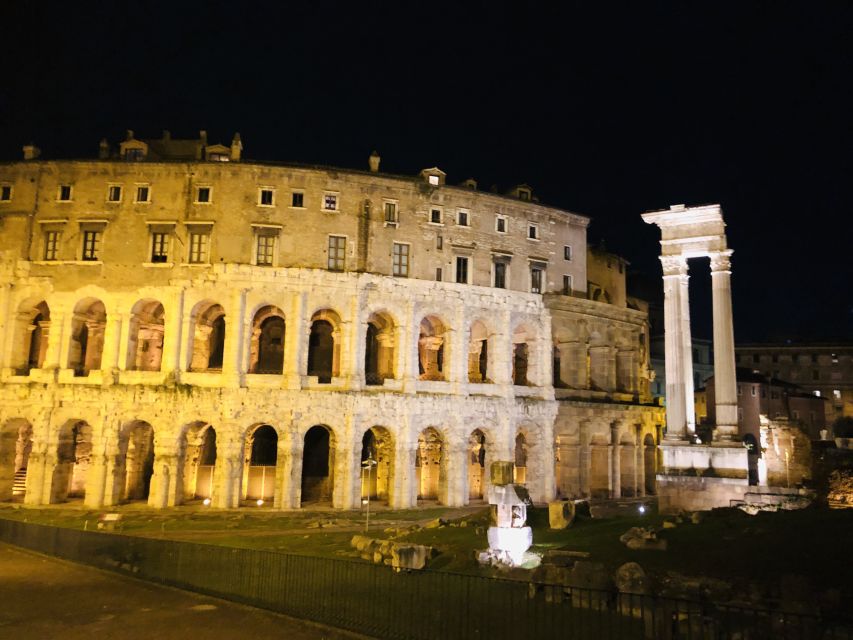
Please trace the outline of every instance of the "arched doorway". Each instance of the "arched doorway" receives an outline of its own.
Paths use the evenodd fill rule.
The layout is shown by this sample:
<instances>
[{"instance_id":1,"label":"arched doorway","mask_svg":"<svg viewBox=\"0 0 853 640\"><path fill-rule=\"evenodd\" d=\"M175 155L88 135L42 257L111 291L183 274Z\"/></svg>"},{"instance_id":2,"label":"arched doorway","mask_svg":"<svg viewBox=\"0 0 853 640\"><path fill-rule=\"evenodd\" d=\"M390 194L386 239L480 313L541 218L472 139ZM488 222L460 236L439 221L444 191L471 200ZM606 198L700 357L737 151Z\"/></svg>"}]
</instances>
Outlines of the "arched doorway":
<instances>
[{"instance_id":1,"label":"arched doorway","mask_svg":"<svg viewBox=\"0 0 853 640\"><path fill-rule=\"evenodd\" d=\"M200 303L195 308L193 314L194 320L193 349L191 358L190 369L197 372L214 371L221 371L223 364L226 327L225 311L221 305L209 301Z\"/></svg>"},{"instance_id":2,"label":"arched doorway","mask_svg":"<svg viewBox=\"0 0 853 640\"><path fill-rule=\"evenodd\" d=\"M395 342L396 336L395 325L392 318L388 314L382 313L372 313L369 318L367 325L365 351L365 381L367 385L382 385L385 379L395 379Z\"/></svg>"},{"instance_id":3,"label":"arched doorway","mask_svg":"<svg viewBox=\"0 0 853 640\"><path fill-rule=\"evenodd\" d=\"M514 482L517 484L526 484L526 479L527 459L528 455L526 438L524 434L519 432L515 438L514 459Z\"/></svg>"},{"instance_id":4,"label":"arched doorway","mask_svg":"<svg viewBox=\"0 0 853 640\"><path fill-rule=\"evenodd\" d=\"M106 313L104 304L100 300L92 299L86 299L79 302L75 307L73 315L69 353L68 367L74 370L74 376L87 376L91 370L97 370L101 368L101 359L103 347L106 321Z\"/></svg>"},{"instance_id":5,"label":"arched doorway","mask_svg":"<svg viewBox=\"0 0 853 640\"><path fill-rule=\"evenodd\" d=\"M92 449L92 428L87 422L70 420L64 424L60 431L57 452L57 463L54 471L52 489L52 502L63 502L70 498L85 498L87 474L91 463Z\"/></svg>"},{"instance_id":6,"label":"arched doorway","mask_svg":"<svg viewBox=\"0 0 853 640\"><path fill-rule=\"evenodd\" d=\"M17 315L15 334L17 338L12 357L11 365L18 375L28 375L31 369L42 367L46 353L50 323L50 309L44 300L33 303L28 301L21 304Z\"/></svg>"},{"instance_id":7,"label":"arched doorway","mask_svg":"<svg viewBox=\"0 0 853 640\"><path fill-rule=\"evenodd\" d=\"M309 339L307 375L317 377L319 383L326 384L331 383L331 379L339 375L340 354L339 335L340 317L332 310L323 310L313 314Z\"/></svg>"},{"instance_id":8,"label":"arched doorway","mask_svg":"<svg viewBox=\"0 0 853 640\"><path fill-rule=\"evenodd\" d=\"M428 315L420 322L419 347L419 377L423 380L446 380L445 363L449 360L446 352L447 332L447 326L438 316Z\"/></svg>"},{"instance_id":9,"label":"arched doorway","mask_svg":"<svg viewBox=\"0 0 853 640\"><path fill-rule=\"evenodd\" d=\"M513 342L512 379L514 385L527 386L531 384L529 380L530 362L530 350L528 344L531 339L531 334L525 326L521 325L516 327L513 333Z\"/></svg>"},{"instance_id":10,"label":"arched doorway","mask_svg":"<svg viewBox=\"0 0 853 640\"><path fill-rule=\"evenodd\" d=\"M185 432L183 444L183 461L182 470L184 499L212 499L214 492L216 488L214 484L217 459L217 435L213 426L204 422L194 422L189 425Z\"/></svg>"},{"instance_id":11,"label":"arched doorway","mask_svg":"<svg viewBox=\"0 0 853 640\"><path fill-rule=\"evenodd\" d=\"M4 424L0 430L0 501L15 500L23 500L26 488L26 474L29 457L32 447L32 427L25 419L11 419Z\"/></svg>"},{"instance_id":12,"label":"arched doorway","mask_svg":"<svg viewBox=\"0 0 853 640\"><path fill-rule=\"evenodd\" d=\"M275 496L275 482L278 446L278 434L274 427L268 424L262 424L251 430L247 435L244 447L244 494L242 498L257 501L273 501Z\"/></svg>"},{"instance_id":13,"label":"arched doorway","mask_svg":"<svg viewBox=\"0 0 853 640\"><path fill-rule=\"evenodd\" d=\"M158 300L140 300L134 307L130 319L127 368L131 370L150 371L159 371L161 367L163 348L165 317L164 307Z\"/></svg>"},{"instance_id":14,"label":"arched doorway","mask_svg":"<svg viewBox=\"0 0 853 640\"><path fill-rule=\"evenodd\" d=\"M394 448L391 434L386 428L377 426L369 429L365 432L362 441L361 461L362 465L361 490L361 497L381 500L386 502L390 501L393 482L394 456ZM366 464L367 460L372 460L376 464Z\"/></svg>"},{"instance_id":15,"label":"arched doorway","mask_svg":"<svg viewBox=\"0 0 853 640\"><path fill-rule=\"evenodd\" d=\"M468 356L468 381L474 383L487 383L492 381L489 378L489 333L487 327L482 321L476 320L471 325Z\"/></svg>"},{"instance_id":16,"label":"arched doorway","mask_svg":"<svg viewBox=\"0 0 853 640\"><path fill-rule=\"evenodd\" d=\"M154 431L150 424L146 422L139 421L131 423L126 429L120 442L120 449L124 456L125 469L122 498L128 501L147 501L154 468Z\"/></svg>"},{"instance_id":17,"label":"arched doorway","mask_svg":"<svg viewBox=\"0 0 853 640\"><path fill-rule=\"evenodd\" d=\"M754 434L747 434L743 436L743 443L747 450L748 460L748 481L750 486L757 486L759 483L759 473L758 464L760 456L760 451Z\"/></svg>"},{"instance_id":18,"label":"arched doorway","mask_svg":"<svg viewBox=\"0 0 853 640\"><path fill-rule=\"evenodd\" d=\"M650 434L646 434L643 439L644 453L644 474L645 490L647 495L653 495L655 492L655 484L657 468L657 455L654 437Z\"/></svg>"},{"instance_id":19,"label":"arched doorway","mask_svg":"<svg viewBox=\"0 0 853 640\"><path fill-rule=\"evenodd\" d=\"M314 425L306 432L304 440L301 488L302 504L309 502L332 502L334 486L334 445L333 436L330 429L322 425Z\"/></svg>"},{"instance_id":20,"label":"arched doorway","mask_svg":"<svg viewBox=\"0 0 853 640\"><path fill-rule=\"evenodd\" d=\"M439 432L434 427L427 427L419 436L416 457L416 474L418 490L418 499L427 500L439 500L444 482L444 462L443 441Z\"/></svg>"},{"instance_id":21,"label":"arched doorway","mask_svg":"<svg viewBox=\"0 0 853 640\"><path fill-rule=\"evenodd\" d=\"M269 374L278 375L283 372L283 367L285 332L285 322L284 313L276 306L264 306L254 316L250 352L250 361L249 372L257 374Z\"/></svg>"},{"instance_id":22,"label":"arched doorway","mask_svg":"<svg viewBox=\"0 0 853 640\"><path fill-rule=\"evenodd\" d=\"M469 499L476 500L480 500L484 498L485 483L486 436L481 430L477 429L470 434L468 441L468 477Z\"/></svg>"}]
</instances>

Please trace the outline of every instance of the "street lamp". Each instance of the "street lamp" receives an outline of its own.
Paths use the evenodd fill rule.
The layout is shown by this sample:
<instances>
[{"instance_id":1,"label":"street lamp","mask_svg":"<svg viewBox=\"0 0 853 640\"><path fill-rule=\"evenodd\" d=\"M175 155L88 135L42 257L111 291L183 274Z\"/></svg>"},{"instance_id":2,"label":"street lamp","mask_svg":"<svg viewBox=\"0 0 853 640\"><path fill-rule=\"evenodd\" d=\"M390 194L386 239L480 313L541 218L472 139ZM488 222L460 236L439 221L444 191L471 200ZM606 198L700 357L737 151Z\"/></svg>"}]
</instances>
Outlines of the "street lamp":
<instances>
[{"instance_id":1,"label":"street lamp","mask_svg":"<svg viewBox=\"0 0 853 640\"><path fill-rule=\"evenodd\" d=\"M362 504L366 506L366 515L365 532L367 532L369 527L369 515L370 493L370 486L371 472L372 468L378 464L376 460L369 456L366 460L362 461L362 487L364 488L365 485L364 480L364 475L366 470L368 480L366 494L366 498L362 498Z\"/></svg>"}]
</instances>

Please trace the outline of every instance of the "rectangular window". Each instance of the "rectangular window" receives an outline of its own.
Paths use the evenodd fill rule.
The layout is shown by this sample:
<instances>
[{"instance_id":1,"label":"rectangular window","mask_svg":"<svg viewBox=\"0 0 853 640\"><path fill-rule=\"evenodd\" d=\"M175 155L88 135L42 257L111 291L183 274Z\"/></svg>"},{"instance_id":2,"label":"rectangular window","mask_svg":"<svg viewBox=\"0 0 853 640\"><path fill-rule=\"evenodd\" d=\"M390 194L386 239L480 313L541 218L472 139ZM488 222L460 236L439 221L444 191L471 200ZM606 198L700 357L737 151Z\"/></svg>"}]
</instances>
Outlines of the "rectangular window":
<instances>
[{"instance_id":1,"label":"rectangular window","mask_svg":"<svg viewBox=\"0 0 853 640\"><path fill-rule=\"evenodd\" d=\"M197 187L196 192L196 197L195 202L198 203L206 204L211 202L211 187Z\"/></svg>"},{"instance_id":2,"label":"rectangular window","mask_svg":"<svg viewBox=\"0 0 853 640\"><path fill-rule=\"evenodd\" d=\"M346 237L338 236L329 236L328 249L328 269L334 271L343 271L345 267Z\"/></svg>"},{"instance_id":3,"label":"rectangular window","mask_svg":"<svg viewBox=\"0 0 853 640\"><path fill-rule=\"evenodd\" d=\"M144 160L145 157L144 150L140 148L131 148L125 150L124 156L126 161L137 161Z\"/></svg>"},{"instance_id":4,"label":"rectangular window","mask_svg":"<svg viewBox=\"0 0 853 640\"><path fill-rule=\"evenodd\" d=\"M530 223L528 226L528 239L535 240L539 240L539 225Z\"/></svg>"},{"instance_id":5,"label":"rectangular window","mask_svg":"<svg viewBox=\"0 0 853 640\"><path fill-rule=\"evenodd\" d=\"M400 277L409 277L409 257L410 245L399 243L393 243L393 252L392 275Z\"/></svg>"},{"instance_id":6,"label":"rectangular window","mask_svg":"<svg viewBox=\"0 0 853 640\"><path fill-rule=\"evenodd\" d=\"M754 385L752 385L751 390L751 396L755 397L757 392L756 386Z\"/></svg>"},{"instance_id":7,"label":"rectangular window","mask_svg":"<svg viewBox=\"0 0 853 640\"><path fill-rule=\"evenodd\" d=\"M135 203L150 203L150 187L147 185L138 185L136 191L136 196Z\"/></svg>"},{"instance_id":8,"label":"rectangular window","mask_svg":"<svg viewBox=\"0 0 853 640\"><path fill-rule=\"evenodd\" d=\"M428 177L428 183L431 185L435 186L439 185L440 180L438 175L431 175L429 176Z\"/></svg>"},{"instance_id":9,"label":"rectangular window","mask_svg":"<svg viewBox=\"0 0 853 640\"><path fill-rule=\"evenodd\" d=\"M494 265L494 288L506 288L506 278L507 266L505 262L496 262Z\"/></svg>"},{"instance_id":10,"label":"rectangular window","mask_svg":"<svg viewBox=\"0 0 853 640\"><path fill-rule=\"evenodd\" d=\"M274 189L263 188L259 190L259 197L258 204L261 206L274 206Z\"/></svg>"},{"instance_id":11,"label":"rectangular window","mask_svg":"<svg viewBox=\"0 0 853 640\"><path fill-rule=\"evenodd\" d=\"M465 210L459 210L457 214L457 224L460 226L469 226L469 212Z\"/></svg>"},{"instance_id":12,"label":"rectangular window","mask_svg":"<svg viewBox=\"0 0 853 640\"><path fill-rule=\"evenodd\" d=\"M72 189L71 185L60 185L58 190L58 194L57 199L64 202L71 201L72 197Z\"/></svg>"},{"instance_id":13,"label":"rectangular window","mask_svg":"<svg viewBox=\"0 0 853 640\"><path fill-rule=\"evenodd\" d=\"M392 202L384 202L384 219L385 223L397 223L397 204Z\"/></svg>"},{"instance_id":14,"label":"rectangular window","mask_svg":"<svg viewBox=\"0 0 853 640\"><path fill-rule=\"evenodd\" d=\"M95 261L99 260L99 256L101 240L101 232L97 231L84 231L83 236L83 241L82 260L87 261Z\"/></svg>"},{"instance_id":15,"label":"rectangular window","mask_svg":"<svg viewBox=\"0 0 853 640\"><path fill-rule=\"evenodd\" d=\"M256 264L259 266L273 266L274 260L276 241L276 237L273 235L258 235L256 241Z\"/></svg>"},{"instance_id":16,"label":"rectangular window","mask_svg":"<svg viewBox=\"0 0 853 640\"><path fill-rule=\"evenodd\" d=\"M456 261L456 283L468 283L469 259L466 257L457 256Z\"/></svg>"},{"instance_id":17,"label":"rectangular window","mask_svg":"<svg viewBox=\"0 0 853 640\"><path fill-rule=\"evenodd\" d=\"M435 280L439 282L443 281L442 280L442 268L437 266L436 271Z\"/></svg>"},{"instance_id":18,"label":"rectangular window","mask_svg":"<svg viewBox=\"0 0 853 640\"><path fill-rule=\"evenodd\" d=\"M338 211L338 196L335 194L325 194L323 201L323 209L327 211Z\"/></svg>"},{"instance_id":19,"label":"rectangular window","mask_svg":"<svg viewBox=\"0 0 853 640\"><path fill-rule=\"evenodd\" d=\"M436 208L432 208L430 212L430 222L434 224L442 224L442 213L441 209Z\"/></svg>"},{"instance_id":20,"label":"rectangular window","mask_svg":"<svg viewBox=\"0 0 853 640\"><path fill-rule=\"evenodd\" d=\"M12 187L9 185L0 185L0 201L6 202L11 201L12 197Z\"/></svg>"},{"instance_id":21,"label":"rectangular window","mask_svg":"<svg viewBox=\"0 0 853 640\"><path fill-rule=\"evenodd\" d=\"M190 236L189 251L188 262L192 264L204 264L208 262L209 242L210 234L206 232L192 232Z\"/></svg>"},{"instance_id":22,"label":"rectangular window","mask_svg":"<svg viewBox=\"0 0 853 640\"><path fill-rule=\"evenodd\" d=\"M443 236L437 234L436 239L436 249L439 250L443 250Z\"/></svg>"},{"instance_id":23,"label":"rectangular window","mask_svg":"<svg viewBox=\"0 0 853 640\"><path fill-rule=\"evenodd\" d=\"M571 261L572 259L572 247L567 245L565 246L564 247L564 260L567 261Z\"/></svg>"},{"instance_id":24,"label":"rectangular window","mask_svg":"<svg viewBox=\"0 0 853 640\"><path fill-rule=\"evenodd\" d=\"M295 208L304 208L304 192L292 192L292 202L291 206Z\"/></svg>"},{"instance_id":25,"label":"rectangular window","mask_svg":"<svg viewBox=\"0 0 853 640\"><path fill-rule=\"evenodd\" d=\"M44 235L44 248L43 259L47 261L54 261L58 259L58 246L60 231L46 231Z\"/></svg>"},{"instance_id":26,"label":"rectangular window","mask_svg":"<svg viewBox=\"0 0 853 640\"><path fill-rule=\"evenodd\" d=\"M164 263L168 262L168 244L169 234L164 232L152 232L151 263Z\"/></svg>"},{"instance_id":27,"label":"rectangular window","mask_svg":"<svg viewBox=\"0 0 853 640\"><path fill-rule=\"evenodd\" d=\"M563 295L572 295L572 275L563 275Z\"/></svg>"},{"instance_id":28,"label":"rectangular window","mask_svg":"<svg viewBox=\"0 0 853 640\"><path fill-rule=\"evenodd\" d=\"M110 185L108 188L108 194L107 198L108 202L116 203L121 201L122 193L122 187L119 185Z\"/></svg>"},{"instance_id":29,"label":"rectangular window","mask_svg":"<svg viewBox=\"0 0 853 640\"><path fill-rule=\"evenodd\" d=\"M507 217L498 215L496 218L496 232L501 233L507 233Z\"/></svg>"},{"instance_id":30,"label":"rectangular window","mask_svg":"<svg viewBox=\"0 0 853 640\"><path fill-rule=\"evenodd\" d=\"M531 270L531 293L542 293L542 280L543 270L538 267L532 267Z\"/></svg>"}]
</instances>

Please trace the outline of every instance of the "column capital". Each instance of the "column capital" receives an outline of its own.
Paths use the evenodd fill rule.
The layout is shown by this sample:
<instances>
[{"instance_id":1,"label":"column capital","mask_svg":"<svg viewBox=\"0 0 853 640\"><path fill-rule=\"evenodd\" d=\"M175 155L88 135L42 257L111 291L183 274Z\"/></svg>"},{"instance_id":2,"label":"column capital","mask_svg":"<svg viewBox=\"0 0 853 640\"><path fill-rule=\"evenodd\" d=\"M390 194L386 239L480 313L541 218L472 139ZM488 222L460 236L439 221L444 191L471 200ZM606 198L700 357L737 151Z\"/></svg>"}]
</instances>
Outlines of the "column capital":
<instances>
[{"instance_id":1,"label":"column capital","mask_svg":"<svg viewBox=\"0 0 853 640\"><path fill-rule=\"evenodd\" d=\"M731 273L731 269L730 258L733 253L733 250L727 250L709 254L710 260L710 267L712 274L720 272Z\"/></svg>"},{"instance_id":2,"label":"column capital","mask_svg":"<svg viewBox=\"0 0 853 640\"><path fill-rule=\"evenodd\" d=\"M688 265L686 257L682 255L671 255L663 256L663 255L659 258L663 268L663 273L664 277L671 276L683 276L688 274Z\"/></svg>"}]
</instances>

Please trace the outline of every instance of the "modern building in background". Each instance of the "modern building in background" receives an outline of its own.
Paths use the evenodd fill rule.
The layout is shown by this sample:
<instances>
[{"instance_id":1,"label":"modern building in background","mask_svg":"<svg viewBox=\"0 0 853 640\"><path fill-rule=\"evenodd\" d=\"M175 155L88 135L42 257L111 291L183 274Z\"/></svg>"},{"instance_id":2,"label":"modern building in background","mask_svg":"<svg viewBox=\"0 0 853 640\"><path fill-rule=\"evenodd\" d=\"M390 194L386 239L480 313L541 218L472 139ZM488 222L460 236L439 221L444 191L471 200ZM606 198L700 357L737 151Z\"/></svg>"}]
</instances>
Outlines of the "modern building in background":
<instances>
[{"instance_id":1,"label":"modern building in background","mask_svg":"<svg viewBox=\"0 0 853 640\"><path fill-rule=\"evenodd\" d=\"M138 139L131 132L118 146L101 141L97 160L42 160L32 144L24 148L24 161L0 164L0 500L16 496L33 505L79 497L93 507L140 499L157 508L197 499L228 509L247 504L295 509L308 502L353 509L367 493L401 509L432 499L453 507L484 497L492 460L515 460L518 476L538 502L561 495L640 495L654 489L655 451L664 417L649 395L648 315L621 298L589 299L585 216L541 205L527 184L500 194L480 191L473 179L453 186L435 166L410 177L380 173L378 153L370 157L368 171L246 161L239 134L228 144L211 144L203 131L197 139ZM608 285L613 292L624 286L624 273ZM366 479L362 463L377 461Z\"/></svg>"}]
</instances>

